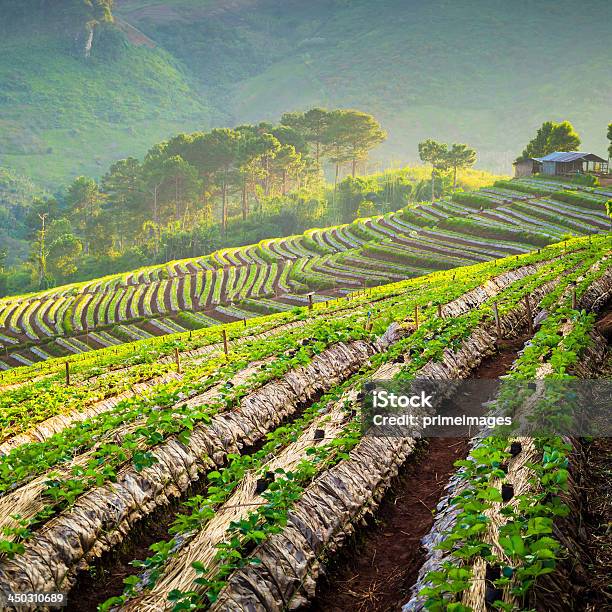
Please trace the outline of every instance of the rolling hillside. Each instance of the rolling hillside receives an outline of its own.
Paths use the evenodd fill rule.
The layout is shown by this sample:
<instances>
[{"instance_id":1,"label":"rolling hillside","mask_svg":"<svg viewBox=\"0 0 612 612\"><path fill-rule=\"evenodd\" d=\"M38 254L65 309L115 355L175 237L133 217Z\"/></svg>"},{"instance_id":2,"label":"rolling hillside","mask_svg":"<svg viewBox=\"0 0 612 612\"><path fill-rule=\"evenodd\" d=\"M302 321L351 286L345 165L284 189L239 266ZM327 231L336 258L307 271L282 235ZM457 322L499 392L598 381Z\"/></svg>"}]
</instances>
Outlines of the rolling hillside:
<instances>
[{"instance_id":1,"label":"rolling hillside","mask_svg":"<svg viewBox=\"0 0 612 612\"><path fill-rule=\"evenodd\" d=\"M424 414L455 414L443 401L446 397L481 417L519 414L531 406L538 418L571 423L580 419L560 401L560 387L610 372L610 351L595 324L605 316L612 284L609 235L554 244L534 252L434 273L305 309L224 325L225 346L217 329L208 329L49 362L48 367L16 369L0 375L0 583L5 591L20 593L34 583L42 593L67 595L68 610L156 612L185 609L281 611L307 602L325 597L324 581L330 584L334 602L349 610L355 600L373 602L373 609L444 609L485 610L491 599L508 609L574 610L586 591L570 579L567 567L584 558L592 575L608 580L604 563L595 563L610 537L602 535L590 560L583 547L594 530L569 476L591 483L594 466L585 461L574 437L500 437L482 424L473 439L432 439L424 426L377 436L377 427L368 427L366 397L373 381L388 380L414 392L427 379L446 384ZM487 574L488 583L511 588L483 588L486 564L513 570L501 579ZM468 391L482 374L494 379L487 392ZM334 587L350 564L352 591ZM606 595L590 588L590 601L601 602ZM433 546L444 539L452 544L441 554ZM348 564L339 553L341 544L351 556ZM414 543L428 534L426 550ZM384 579L385 592L370 587ZM434 486L418 479L429 472Z\"/></svg>"},{"instance_id":2,"label":"rolling hillside","mask_svg":"<svg viewBox=\"0 0 612 612\"><path fill-rule=\"evenodd\" d=\"M152 47L134 39L130 40L114 24L103 24L96 29L91 50L86 51L85 19L53 13L49 5L42 4L43 9L27 11L25 15L13 15L11 6L0 2L5 17L0 24L0 164L55 191L72 177L82 174L98 175L104 172L110 161L136 153L142 153L154 143L180 131L210 124L211 111L205 97L189 77L181 63L160 47Z\"/></svg>"},{"instance_id":3,"label":"rolling hillside","mask_svg":"<svg viewBox=\"0 0 612 612\"><path fill-rule=\"evenodd\" d=\"M608 25L612 19L612 5L604 0L585 0L579 9L569 0L513 3L483 0L465 3L436 0L428 2L389 0L311 1L281 0L115 0L115 24L101 29L88 58L73 49L74 29L54 27L33 15L14 23L5 18L0 43L0 163L53 189L77 174L98 175L112 161L128 155L141 155L151 144L179 131L277 118L284 112L317 105L356 107L379 116L392 137L378 155L381 159L416 160L416 142L426 137L469 142L479 150L481 167L506 173L510 163L544 119L569 119L583 137L583 149L603 153L612 90L607 59L611 53ZM565 33L571 31L571 47Z\"/></svg>"},{"instance_id":4,"label":"rolling hillside","mask_svg":"<svg viewBox=\"0 0 612 612\"><path fill-rule=\"evenodd\" d=\"M0 361L1 369L137 340L251 318L262 314L286 311L310 303L306 293L315 292L314 301L325 301L354 290L530 251L570 236L608 231L611 223L605 212L605 204L612 194L604 189L594 189L539 179L523 179L499 182L475 192L455 194L452 199L406 208L396 213L358 220L348 225L307 232L303 235L267 240L255 245L219 251L205 257L180 261L96 280L57 288L42 293L0 300L0 341L6 349Z\"/></svg>"},{"instance_id":5,"label":"rolling hillside","mask_svg":"<svg viewBox=\"0 0 612 612\"><path fill-rule=\"evenodd\" d=\"M510 164L543 120L570 120L582 138L582 149L602 153L612 137L610 71L612 7L610 0L469 0L0 0L0 509L0 608L78 612L340 612L592 611L610 609L612 473L612 179L596 170L509 178ZM544 124L523 155L526 167L548 150L571 151L581 144L571 124ZM424 165L399 167L421 154Z\"/></svg>"}]
</instances>

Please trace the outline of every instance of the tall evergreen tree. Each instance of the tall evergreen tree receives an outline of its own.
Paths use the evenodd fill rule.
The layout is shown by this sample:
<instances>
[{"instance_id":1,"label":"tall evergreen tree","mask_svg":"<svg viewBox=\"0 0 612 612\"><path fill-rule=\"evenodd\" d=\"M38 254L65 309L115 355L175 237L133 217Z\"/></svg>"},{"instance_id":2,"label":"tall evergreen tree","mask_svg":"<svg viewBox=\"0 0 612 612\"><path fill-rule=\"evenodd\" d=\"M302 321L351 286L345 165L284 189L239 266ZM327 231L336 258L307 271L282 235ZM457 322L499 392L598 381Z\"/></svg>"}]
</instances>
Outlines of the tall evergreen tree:
<instances>
[{"instance_id":1,"label":"tall evergreen tree","mask_svg":"<svg viewBox=\"0 0 612 612\"><path fill-rule=\"evenodd\" d=\"M313 146L315 161L320 164L323 148L327 141L330 119L330 112L325 109L319 108L313 108L304 113L287 113L282 116L281 121L282 125L291 127L301 134L307 143ZM295 146L295 143L289 143L281 141L284 144L292 144ZM299 146L295 148L299 151Z\"/></svg>"},{"instance_id":2,"label":"tall evergreen tree","mask_svg":"<svg viewBox=\"0 0 612 612\"><path fill-rule=\"evenodd\" d=\"M466 168L473 166L476 161L476 151L465 144L460 144L454 143L449 150L447 159L449 165L453 170L453 188L455 188L457 183L457 169Z\"/></svg>"},{"instance_id":3,"label":"tall evergreen tree","mask_svg":"<svg viewBox=\"0 0 612 612\"><path fill-rule=\"evenodd\" d=\"M371 149L385 140L386 134L374 117L366 113L353 110L336 110L329 114L329 118L325 138L330 159L336 166L336 183L337 181L339 167L342 163L351 162L352 166L352 176L355 176L357 163L366 159Z\"/></svg>"},{"instance_id":4,"label":"tall evergreen tree","mask_svg":"<svg viewBox=\"0 0 612 612\"><path fill-rule=\"evenodd\" d=\"M432 139L428 139L418 144L419 155L421 160L432 165L431 184L431 196L432 202L435 198L435 179L438 172L449 169L449 155L448 146L444 143L440 143Z\"/></svg>"},{"instance_id":5,"label":"tall evergreen tree","mask_svg":"<svg viewBox=\"0 0 612 612\"><path fill-rule=\"evenodd\" d=\"M82 236L84 240L86 252L100 251L99 246L99 241L95 238L100 238L102 229L97 221L102 209L102 205L105 198L98 185L92 178L82 176L75 179L69 188L66 197L66 203L73 216Z\"/></svg>"}]
</instances>

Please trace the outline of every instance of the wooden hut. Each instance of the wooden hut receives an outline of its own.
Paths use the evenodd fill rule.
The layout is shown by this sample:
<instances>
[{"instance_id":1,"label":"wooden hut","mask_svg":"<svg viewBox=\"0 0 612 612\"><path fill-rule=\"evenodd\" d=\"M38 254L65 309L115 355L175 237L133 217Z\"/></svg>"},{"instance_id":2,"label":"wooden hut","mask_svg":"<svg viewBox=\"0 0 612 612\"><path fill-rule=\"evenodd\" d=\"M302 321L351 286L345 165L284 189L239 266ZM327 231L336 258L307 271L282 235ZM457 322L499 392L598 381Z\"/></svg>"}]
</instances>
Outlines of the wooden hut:
<instances>
[{"instance_id":1,"label":"wooden hut","mask_svg":"<svg viewBox=\"0 0 612 612\"><path fill-rule=\"evenodd\" d=\"M541 163L542 170L542 174L552 176L558 176L592 172L599 174L607 174L608 170L608 161L592 153L576 152L555 152L540 158L536 160Z\"/></svg>"},{"instance_id":2,"label":"wooden hut","mask_svg":"<svg viewBox=\"0 0 612 612\"><path fill-rule=\"evenodd\" d=\"M518 160L513 163L515 175L516 178L533 175L542 171L542 164L537 159L533 158L527 158Z\"/></svg>"}]
</instances>

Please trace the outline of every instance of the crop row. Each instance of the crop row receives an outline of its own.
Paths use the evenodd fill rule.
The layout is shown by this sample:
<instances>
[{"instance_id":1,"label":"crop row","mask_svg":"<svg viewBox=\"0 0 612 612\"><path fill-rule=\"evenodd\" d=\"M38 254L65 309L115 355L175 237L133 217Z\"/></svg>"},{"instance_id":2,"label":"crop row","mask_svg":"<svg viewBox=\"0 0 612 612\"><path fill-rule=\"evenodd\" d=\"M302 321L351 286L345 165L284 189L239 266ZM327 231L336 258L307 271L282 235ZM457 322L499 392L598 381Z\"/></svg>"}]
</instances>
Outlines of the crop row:
<instances>
[{"instance_id":1,"label":"crop row","mask_svg":"<svg viewBox=\"0 0 612 612\"><path fill-rule=\"evenodd\" d=\"M392 466L402 462L414 448L414 440L368 438L360 442L360 429L347 427L334 436L331 431L329 446L314 444L292 471L289 479L285 478L287 464L283 463L269 489L271 495L265 495L261 510L234 510L224 536L220 540L219 523L229 522L224 508L236 506L235 490L241 491L240 501L258 500L252 493L254 482L244 478L244 466L257 469L255 475L261 479L269 470L271 463L253 464L259 458L236 458L225 470L211 474L214 485L210 497L194 499L186 504L194 510L191 514L178 517L173 527L177 539L152 547L156 554L142 564L147 570L140 581L128 580L124 597L107 602L109 606L129 602L126 609L166 609L173 605L207 606L213 601L213 609L223 609L231 601L246 609L264 600L267 609L281 609L274 593L282 584L282 605L291 601L310 572L316 572L313 562L330 542L326 539L337 532L337 527L330 528L328 521L321 529L312 529L312 521L324 516L334 525L341 525L347 520L346 509L354 523L367 508L370 500L374 503L394 472ZM364 375L384 371L385 375L441 375L444 366L434 365L452 340L459 341L470 336L482 315L473 309L462 318L461 309L469 308L470 300L466 298L458 306L448 305L450 310L459 309L457 318L447 319L443 325L440 319L432 318L409 337L391 346L392 350L373 360L379 368L347 381L333 395L317 405L317 413L330 414L334 406L343 405L345 411L355 410L354 390ZM308 533L318 533L317 547L302 537L296 538L294 527L300 524L309 525ZM385 367L385 363L405 353L413 357L411 365ZM446 374L461 375L457 364L463 361L455 355L446 357L451 365ZM296 447L305 443L301 437L278 455L295 458ZM280 559L277 550L295 550L295 563L285 555ZM515 306L531 284L527 283L511 300ZM431 342L430 333L444 330L439 342ZM534 278L535 286L544 282L545 274ZM296 513L304 519L296 523L289 518ZM245 555L261 560L257 565L251 564ZM277 544L279 539L292 542L290 547ZM464 357L463 362L468 372L472 361ZM332 453L334 446L342 451L339 456ZM134 594L139 596L132 606L129 601ZM283 568L281 572L271 571L275 565ZM350 479L345 486L343 481L349 471ZM261 459L265 458L271 449L267 448Z\"/></svg>"},{"instance_id":2,"label":"crop row","mask_svg":"<svg viewBox=\"0 0 612 612\"><path fill-rule=\"evenodd\" d=\"M80 375L80 368L79 364L83 364L83 372L96 369L128 358L136 364L139 360L146 363L149 359L144 355L144 344L141 353L134 354L136 348L130 345L125 349L115 346L108 350L99 350L90 357L86 355L75 356L70 359L72 363L73 377ZM178 339L180 347L194 345L208 338L219 338L218 333L213 330L202 330L194 333L193 341L189 332L189 338L184 335ZM155 357L160 350L172 352L178 341L172 338L167 339L159 338L148 343L146 350ZM49 370L42 370L46 374L34 373L35 377L42 377L60 381L63 379L63 363L59 361L58 365L49 364ZM4 374L1 380L6 384L10 384L14 381L25 380L32 375L25 369L23 372L16 371L11 374ZM251 329L260 327L260 322L256 319L243 330L240 324L240 334L247 334ZM199 312L192 315L202 319L200 323L204 325L208 323L208 319ZM593 238L593 244L605 243L607 238ZM115 330L112 336L108 335L106 340L117 342L114 336L118 334ZM137 337L147 336L148 332L141 331L136 334ZM284 266L281 276L282 285L282 274L288 274L288 266ZM455 235L448 233L448 240L456 240ZM121 337L121 341L131 341L137 338L131 337L125 339ZM441 271L441 278L452 275ZM551 249L542 249L543 257ZM104 330L98 333L105 336L109 333ZM376 295L376 290L371 289L368 293ZM183 315L180 320L183 327L188 324L183 322ZM289 301L300 304L298 299ZM302 304L308 304L307 300L303 299ZM501 266L506 265L502 262L496 262ZM134 331L142 329L133 327ZM418 279L410 282L418 283ZM129 329L131 326L121 326ZM282 298L279 304L283 304Z\"/></svg>"},{"instance_id":3,"label":"crop row","mask_svg":"<svg viewBox=\"0 0 612 612\"><path fill-rule=\"evenodd\" d=\"M453 202L447 201L407 208L399 212L355 221L351 224L320 230L310 230L303 235L263 241L258 245L221 251L208 258L172 262L163 266L56 289L41 294L0 301L0 321L5 357L0 357L0 368L42 359L40 354L29 347L36 346L45 353L78 351L165 332L168 316L186 330L175 314L182 312L200 312L215 322L215 309L248 299L272 298L315 290L381 284L408 276L497 257L509 252L523 252L563 238L569 234L603 231L608 225L604 210L605 198L593 192L557 189L548 196L534 200L520 190L533 188L526 182L510 181L474 194L456 194ZM111 339L93 336L93 342L83 337L92 331L104 331ZM54 338L78 336L78 342L58 343ZM141 325L141 320L164 318L166 322ZM477 213L479 198L488 201L482 212ZM390 262L388 275L381 267L380 261ZM199 318L189 318L191 328L197 327Z\"/></svg>"},{"instance_id":4,"label":"crop row","mask_svg":"<svg viewBox=\"0 0 612 612\"><path fill-rule=\"evenodd\" d=\"M43 579L46 571L39 563L42 541L35 531L57 515L45 530L47 542L55 542L53 528L64 534L68 524L85 526L77 517L87 508L99 508L102 513L108 496L103 495L107 480L135 484L146 477L159 484L151 491L162 501L161 485L165 494L177 495L200 470L209 471L212 466L201 459L194 463L185 456L185 445L203 444L201 437L213 419L245 418L252 394L261 391L267 417L259 417L250 425L239 430L262 436L269 427L266 419L283 417L267 407L270 400L290 408L291 403L269 391L287 378L297 383L293 370L307 368L303 391L291 387L293 394L318 393L313 381L334 385L334 376L317 374L325 358L335 367L359 368L374 350L374 344L393 319L402 320L411 313L416 299L436 303L458 300L465 291L474 291L470 299L448 309L463 308L453 318L437 319L433 306L423 313L425 324L386 357L390 359L413 346L413 369L442 354L452 340L459 341L477 324L491 318L490 305L483 302L495 296L511 310L522 296L561 274L563 270L597 255L595 244L588 253L571 253L559 259L560 249L523 258L535 262L508 260L497 266L491 263L456 272L455 284L448 285L448 275L439 274L419 283L408 281L400 287L383 289L373 333L363 328L372 303L367 299L351 301L352 310L345 313L345 305L337 304L337 316L330 316L333 310L318 309L318 314L290 333L235 348L227 358L211 352L204 361L197 361L180 377L151 388L149 393L125 399L109 411L61 431L42 443L22 445L9 453L2 464L2 483L7 493L2 499L3 517L8 533L26 520L28 537L7 537L6 549L15 544L14 556L2 563L3 580L18 585L26 573L43 589L60 579L68 583L75 564L89 554L94 555L122 534L122 520L109 532L109 522L87 521L90 529L103 528L105 536L79 538L79 546L62 546L61 568L56 562L59 549L45 548L46 567L56 565L54 573ZM89 397L99 395L95 388L74 388L57 385L49 387L45 403L62 392L64 404L71 397L75 411ZM13 392L13 421L20 411L32 416L34 393L15 405L14 394L25 391L21 388ZM477 286L496 276L502 278L507 275L496 292L483 294ZM198 453L194 455L226 463L224 452ZM161 468L180 465L183 472L164 477ZM9 518L9 507L22 509L19 520ZM112 499L115 517L119 506L132 517L132 511ZM342 347L342 342L354 351L356 361ZM157 454L164 447L168 453L163 461ZM125 372L118 372L115 380L124 380ZM243 370L248 371L248 377L237 380ZM94 548L82 551L83 541ZM75 557L68 567L69 549ZM138 511L151 511L146 503ZM338 357L332 358L333 351L340 351ZM436 341L428 334L440 335Z\"/></svg>"},{"instance_id":5,"label":"crop row","mask_svg":"<svg viewBox=\"0 0 612 612\"><path fill-rule=\"evenodd\" d=\"M432 610L473 610L491 606L497 609L551 609L559 605L560 597L569 610L569 584L560 591L554 580L547 584L550 575L561 570L564 554L556 523L568 514L569 461L572 450L566 439L554 434L532 438L499 436L478 437L467 460L458 462L460 471L454 479L447 499L440 505L437 523L428 539L430 552L413 597L405 609L411 611L426 608ZM516 382L545 379L560 381L571 378L581 357L595 341L591 335L594 318L587 310L602 307L601 298L609 294L612 287L612 269L608 258L585 269L578 269L568 276L575 287L571 293L563 284L545 298L541 305L550 313L539 330L513 366L512 371L498 397L496 408L498 414L519 414L525 401L534 406L534 394L538 400L529 420L548 422L555 416L570 420L575 415L559 413L559 384L547 387L542 385L535 395L526 384L517 386ZM585 371L589 377L596 373L596 361L590 353ZM576 298L579 310L570 308L571 300Z\"/></svg>"}]
</instances>

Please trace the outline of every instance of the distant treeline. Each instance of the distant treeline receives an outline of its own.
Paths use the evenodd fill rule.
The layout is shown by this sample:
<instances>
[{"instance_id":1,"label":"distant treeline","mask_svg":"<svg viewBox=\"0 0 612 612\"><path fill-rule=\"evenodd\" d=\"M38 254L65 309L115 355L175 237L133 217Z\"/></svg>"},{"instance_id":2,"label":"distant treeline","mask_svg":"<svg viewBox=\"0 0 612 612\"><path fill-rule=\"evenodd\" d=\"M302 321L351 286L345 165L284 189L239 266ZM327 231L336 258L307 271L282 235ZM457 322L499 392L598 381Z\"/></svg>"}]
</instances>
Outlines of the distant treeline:
<instances>
[{"instance_id":1,"label":"distant treeline","mask_svg":"<svg viewBox=\"0 0 612 612\"><path fill-rule=\"evenodd\" d=\"M63 192L52 198L36 199L22 216L31 236L30 266L21 269L1 291L6 292L32 283L41 287L72 279L87 270L96 276L111 260L118 266L140 264L164 257L182 257L214 250L221 243L236 244L305 229L328 218L318 203L324 191L322 165L329 164L335 169L336 184L345 165L353 176L372 148L387 136L373 116L354 110L328 110L316 108L306 112L285 114L279 124L263 123L179 135L152 147L142 161L132 157L115 162L99 181L80 176ZM340 213L334 216L339 220L352 220L352 214Z\"/></svg>"},{"instance_id":2,"label":"distant treeline","mask_svg":"<svg viewBox=\"0 0 612 612\"><path fill-rule=\"evenodd\" d=\"M31 236L31 255L29 261L19 266L3 269L3 254L0 248L0 296L23 293L38 289L41 285L40 275L43 270L42 287L93 278L111 273L128 271L146 265L202 255L223 247L252 244L266 238L296 234L313 227L322 227L351 221L357 218L397 210L409 203L428 199L431 193L430 168L420 166L355 177L349 176L336 185L319 182L283 195L262 196L244 221L236 205L236 214L229 217L225 233L218 220L191 224L171 223L138 244L104 253L84 253L84 247L73 226L73 217L65 197L34 201L35 205L22 212ZM497 177L481 171L460 170L457 185L463 189L475 189L492 183ZM435 178L436 197L452 188L453 178L450 172ZM44 237L41 228L41 215L45 218ZM132 233L125 237L131 245ZM106 227L101 223L100 232Z\"/></svg>"}]
</instances>

